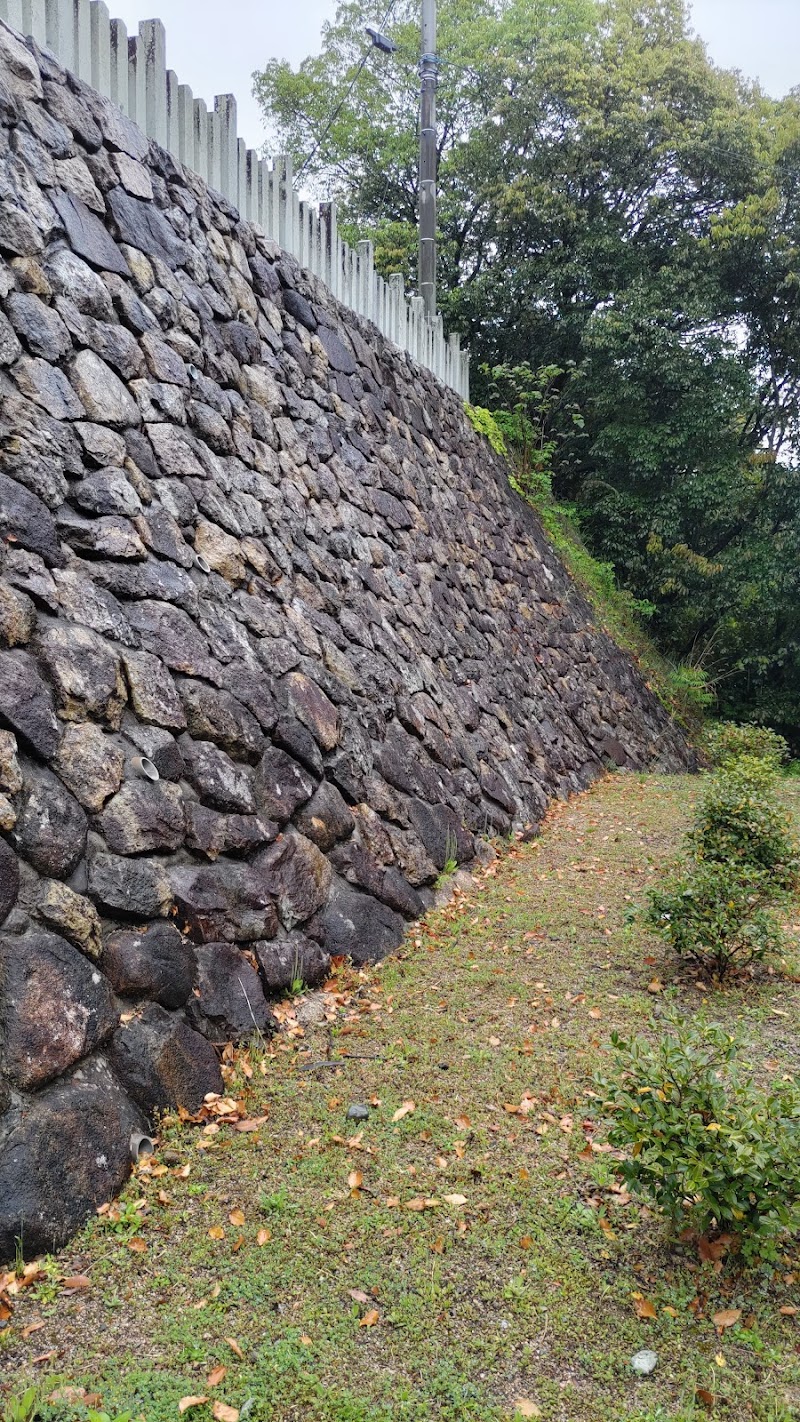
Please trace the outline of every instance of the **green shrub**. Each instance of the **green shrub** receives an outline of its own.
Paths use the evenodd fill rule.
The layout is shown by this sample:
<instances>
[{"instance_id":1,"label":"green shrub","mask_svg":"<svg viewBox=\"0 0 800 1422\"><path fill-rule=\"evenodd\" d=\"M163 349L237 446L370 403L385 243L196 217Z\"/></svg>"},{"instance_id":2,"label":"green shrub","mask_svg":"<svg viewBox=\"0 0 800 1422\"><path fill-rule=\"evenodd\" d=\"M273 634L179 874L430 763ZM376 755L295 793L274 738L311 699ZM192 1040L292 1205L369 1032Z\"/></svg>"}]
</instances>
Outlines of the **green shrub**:
<instances>
[{"instance_id":1,"label":"green shrub","mask_svg":"<svg viewBox=\"0 0 800 1422\"><path fill-rule=\"evenodd\" d=\"M495 453L504 456L508 454L507 446L504 435L494 415L489 410L482 407L465 404L465 410L466 414L476 432L486 437Z\"/></svg>"},{"instance_id":2,"label":"green shrub","mask_svg":"<svg viewBox=\"0 0 800 1422\"><path fill-rule=\"evenodd\" d=\"M783 930L774 909L775 883L769 874L746 865L728 862L701 861L690 866L665 889L655 889L650 892L645 921L660 934L680 957L694 963L710 976L721 981L733 966L741 968L780 952L784 945Z\"/></svg>"},{"instance_id":3,"label":"green shrub","mask_svg":"<svg viewBox=\"0 0 800 1422\"><path fill-rule=\"evenodd\" d=\"M702 747L715 767L730 767L743 757L749 757L767 761L777 774L789 758L789 748L784 738L769 728L755 725L742 725L731 722L717 722L706 727L702 737Z\"/></svg>"},{"instance_id":4,"label":"green shrub","mask_svg":"<svg viewBox=\"0 0 800 1422\"><path fill-rule=\"evenodd\" d=\"M742 1044L719 1026L675 1019L652 1024L660 1036L655 1045L641 1037L630 1040L612 1034L616 1060L612 1074L597 1083L603 1097L603 1110L614 1113L608 1139L613 1147L628 1152L621 1171L630 1191L650 1199L676 1223L691 1221L703 1235L718 1229L739 1238L744 1258L776 1258L779 1231L800 1226L800 1089L787 1082L765 1091L737 1073L734 1063Z\"/></svg>"},{"instance_id":5,"label":"green shrub","mask_svg":"<svg viewBox=\"0 0 800 1422\"><path fill-rule=\"evenodd\" d=\"M793 832L791 814L776 800L772 787L773 776L771 762L742 757L731 769L722 771L713 777L697 811L695 825L688 835L688 842L698 861L723 862L770 872L776 891L788 891L797 886L800 869L800 850Z\"/></svg>"}]
</instances>

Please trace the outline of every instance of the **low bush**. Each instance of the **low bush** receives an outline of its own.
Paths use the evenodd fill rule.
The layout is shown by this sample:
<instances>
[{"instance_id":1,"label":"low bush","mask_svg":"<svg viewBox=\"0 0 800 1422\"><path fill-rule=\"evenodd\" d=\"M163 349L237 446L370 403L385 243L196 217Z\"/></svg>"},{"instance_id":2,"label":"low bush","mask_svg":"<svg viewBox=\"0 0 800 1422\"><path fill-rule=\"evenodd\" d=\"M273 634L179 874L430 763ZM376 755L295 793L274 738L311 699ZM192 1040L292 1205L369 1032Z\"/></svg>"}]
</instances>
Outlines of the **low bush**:
<instances>
[{"instance_id":1,"label":"low bush","mask_svg":"<svg viewBox=\"0 0 800 1422\"><path fill-rule=\"evenodd\" d=\"M674 1018L652 1024L660 1036L655 1045L642 1037L626 1040L616 1033L611 1036L616 1058L613 1073L598 1081L603 1113L613 1114L608 1137L611 1146L627 1152L621 1170L630 1191L651 1201L677 1224L693 1223L702 1235L726 1231L738 1239L743 1257L775 1260L779 1232L800 1226L800 1088L787 1082L765 1091L735 1069L742 1043L719 1026Z\"/></svg>"},{"instance_id":2,"label":"low bush","mask_svg":"<svg viewBox=\"0 0 800 1422\"><path fill-rule=\"evenodd\" d=\"M688 960L719 981L734 967L741 968L781 952L784 946L783 930L774 906L776 896L775 883L769 873L739 863L703 861L689 866L665 888L651 891L645 921L663 937L680 958Z\"/></svg>"},{"instance_id":3,"label":"low bush","mask_svg":"<svg viewBox=\"0 0 800 1422\"><path fill-rule=\"evenodd\" d=\"M743 757L765 760L777 774L789 760L789 748L784 738L769 728L755 725L742 725L731 722L716 722L705 727L701 740L702 747L713 765L723 768L732 766Z\"/></svg>"},{"instance_id":4,"label":"low bush","mask_svg":"<svg viewBox=\"0 0 800 1422\"><path fill-rule=\"evenodd\" d=\"M697 860L701 862L728 863L770 872L773 885L778 891L788 891L797 886L800 873L800 849L792 829L792 817L773 795L771 766L763 759L744 758L713 777L697 811L695 825L688 835L688 842Z\"/></svg>"}]
</instances>

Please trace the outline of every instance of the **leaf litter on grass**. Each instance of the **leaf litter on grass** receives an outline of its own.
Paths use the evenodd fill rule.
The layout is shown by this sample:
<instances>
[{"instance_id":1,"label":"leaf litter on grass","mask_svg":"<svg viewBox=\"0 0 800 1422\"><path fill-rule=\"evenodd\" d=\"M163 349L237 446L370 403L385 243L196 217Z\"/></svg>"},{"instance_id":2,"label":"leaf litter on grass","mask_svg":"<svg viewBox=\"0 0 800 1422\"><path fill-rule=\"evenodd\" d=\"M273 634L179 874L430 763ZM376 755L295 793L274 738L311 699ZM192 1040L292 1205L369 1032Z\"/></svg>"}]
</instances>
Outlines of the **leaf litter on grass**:
<instances>
[{"instance_id":1,"label":"leaf litter on grass","mask_svg":"<svg viewBox=\"0 0 800 1422\"><path fill-rule=\"evenodd\" d=\"M488 1422L525 1414L567 1422L620 1422L648 1415L681 1416L702 1390L724 1400L726 1418L744 1422L767 1394L779 1400L800 1389L792 1283L800 1271L789 1250L775 1279L746 1282L732 1261L700 1258L697 1242L672 1248L661 1223L620 1188L613 1159L586 1113L587 1091L612 1029L642 1031L652 1013L654 969L664 993L694 1008L697 989L677 981L659 948L624 926L628 910L678 842L696 787L690 780L625 776L607 780L581 798L553 808L536 845L514 847L448 908L413 927L399 955L376 969L351 970L340 962L321 996L321 1020L304 1024L294 1002L280 1008L284 1031L270 1043L224 1054L225 1094L208 1099L195 1119L176 1112L162 1123L157 1156L139 1166L124 1199L145 1202L137 1232L147 1250L136 1255L98 1219L63 1252L55 1273L92 1280L72 1295L39 1280L13 1298L12 1325L0 1334L0 1389L59 1377L100 1395L104 1410L134 1410L148 1422L177 1417L181 1400L210 1415L211 1379L227 1368L214 1416L225 1422L242 1408L266 1422L309 1417L318 1422ZM754 994L733 987L718 1000L722 1016L756 1025L761 1055L790 1070L783 1013L797 1007L797 988L777 979ZM660 1368L644 1385L632 1375L629 1358L645 1345L658 1349ZM345 1113L352 1100L370 1101L370 1118L348 1135ZM299 1068L323 1055L338 1062L321 1080ZM23 1334L34 1313L44 1326L29 1343ZM714 1362L724 1336L726 1367ZM718 1316L740 1315L720 1330Z\"/></svg>"}]
</instances>

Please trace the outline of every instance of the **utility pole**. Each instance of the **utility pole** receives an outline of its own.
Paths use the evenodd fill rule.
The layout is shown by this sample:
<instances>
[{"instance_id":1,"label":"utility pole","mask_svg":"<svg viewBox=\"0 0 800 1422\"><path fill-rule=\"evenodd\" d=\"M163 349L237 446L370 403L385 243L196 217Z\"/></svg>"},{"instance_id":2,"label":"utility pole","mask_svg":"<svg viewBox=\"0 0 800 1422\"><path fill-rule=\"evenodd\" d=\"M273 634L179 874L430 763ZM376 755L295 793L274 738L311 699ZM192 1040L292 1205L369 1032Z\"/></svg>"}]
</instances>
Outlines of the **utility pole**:
<instances>
[{"instance_id":1,"label":"utility pole","mask_svg":"<svg viewBox=\"0 0 800 1422\"><path fill-rule=\"evenodd\" d=\"M420 126L419 219L419 252L418 273L419 295L423 298L425 315L435 319L437 308L436 282L437 278L436 230L437 180L436 98L438 80L436 0L422 0Z\"/></svg>"}]
</instances>

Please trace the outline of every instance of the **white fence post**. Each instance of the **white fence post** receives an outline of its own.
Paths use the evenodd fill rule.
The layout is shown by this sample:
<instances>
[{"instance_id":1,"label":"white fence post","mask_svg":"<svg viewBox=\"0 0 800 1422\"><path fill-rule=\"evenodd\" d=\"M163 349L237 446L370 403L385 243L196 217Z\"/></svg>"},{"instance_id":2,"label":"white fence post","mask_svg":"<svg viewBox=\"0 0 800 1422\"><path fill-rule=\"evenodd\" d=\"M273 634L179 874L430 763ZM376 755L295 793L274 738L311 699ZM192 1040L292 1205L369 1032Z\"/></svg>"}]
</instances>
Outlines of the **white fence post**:
<instances>
[{"instance_id":1,"label":"white fence post","mask_svg":"<svg viewBox=\"0 0 800 1422\"><path fill-rule=\"evenodd\" d=\"M159 20L147 20L140 25L140 31L145 69L145 114L146 134L162 147L167 147L167 91L166 68L166 35L163 23Z\"/></svg>"},{"instance_id":2,"label":"white fence post","mask_svg":"<svg viewBox=\"0 0 800 1422\"><path fill-rule=\"evenodd\" d=\"M111 25L108 7L103 0L91 0L90 9L91 35L91 83L96 90L107 97L111 97Z\"/></svg>"},{"instance_id":3,"label":"white fence post","mask_svg":"<svg viewBox=\"0 0 800 1422\"><path fill-rule=\"evenodd\" d=\"M194 99L193 104L193 139L194 159L192 164L194 171L207 181L209 177L209 149L208 112L206 102L201 99Z\"/></svg>"},{"instance_id":4,"label":"white fence post","mask_svg":"<svg viewBox=\"0 0 800 1422\"><path fill-rule=\"evenodd\" d=\"M46 30L46 11L45 0L22 0L22 31L33 38L41 45L46 45L47 41Z\"/></svg>"},{"instance_id":5,"label":"white fence post","mask_svg":"<svg viewBox=\"0 0 800 1422\"><path fill-rule=\"evenodd\" d=\"M91 30L91 17L89 5L89 0L73 0L73 21L75 66L74 71L80 79L88 83L92 83Z\"/></svg>"},{"instance_id":6,"label":"white fence post","mask_svg":"<svg viewBox=\"0 0 800 1422\"><path fill-rule=\"evenodd\" d=\"M244 220L255 222L331 290L334 297L376 325L390 339L468 399L469 391L469 356L456 336L445 337L442 317L426 318L421 298L406 299L402 275L393 273L387 282L375 272L373 242L360 241L354 251L339 237L336 204L331 201L314 210L295 190L291 160L284 156L262 161L237 135L237 103L232 95L217 96L212 113L166 66L166 34L161 20L143 21L137 34L129 37L123 21L110 18L107 0L0 0L0 18L51 50L62 65L117 104L153 139L194 171L239 210Z\"/></svg>"},{"instance_id":7,"label":"white fence post","mask_svg":"<svg viewBox=\"0 0 800 1422\"><path fill-rule=\"evenodd\" d=\"M230 93L215 97L214 103L216 124L219 140L219 179L217 185L219 191L234 205L238 205L238 156L237 133L237 105L235 97Z\"/></svg>"},{"instance_id":8,"label":"white fence post","mask_svg":"<svg viewBox=\"0 0 800 1422\"><path fill-rule=\"evenodd\" d=\"M128 55L128 38L127 29L123 22L117 19L112 19L110 29L110 98L127 114L129 110L129 78Z\"/></svg>"},{"instance_id":9,"label":"white fence post","mask_svg":"<svg viewBox=\"0 0 800 1422\"><path fill-rule=\"evenodd\" d=\"M144 133L147 133L146 72L145 49L140 27L139 33L128 40L129 70L129 115L137 123Z\"/></svg>"},{"instance_id":10,"label":"white fence post","mask_svg":"<svg viewBox=\"0 0 800 1422\"><path fill-rule=\"evenodd\" d=\"M74 29L72 0L46 0L46 44L58 58L60 63L66 68L75 71L76 65L75 60Z\"/></svg>"}]
</instances>

